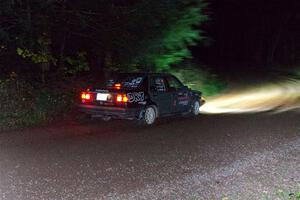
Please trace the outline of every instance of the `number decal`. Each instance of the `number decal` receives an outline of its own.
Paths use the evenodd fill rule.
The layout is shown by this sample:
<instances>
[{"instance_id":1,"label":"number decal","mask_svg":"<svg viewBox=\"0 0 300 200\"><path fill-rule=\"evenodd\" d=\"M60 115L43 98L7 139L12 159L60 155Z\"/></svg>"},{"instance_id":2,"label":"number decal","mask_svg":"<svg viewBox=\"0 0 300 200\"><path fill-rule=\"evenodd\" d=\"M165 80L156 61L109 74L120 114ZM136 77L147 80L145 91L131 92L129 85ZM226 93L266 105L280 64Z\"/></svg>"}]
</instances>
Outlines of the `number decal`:
<instances>
[{"instance_id":1,"label":"number decal","mask_svg":"<svg viewBox=\"0 0 300 200\"><path fill-rule=\"evenodd\" d=\"M144 92L135 92L133 93L127 93L128 101L128 102L132 103L133 102L139 102L144 101Z\"/></svg>"}]
</instances>

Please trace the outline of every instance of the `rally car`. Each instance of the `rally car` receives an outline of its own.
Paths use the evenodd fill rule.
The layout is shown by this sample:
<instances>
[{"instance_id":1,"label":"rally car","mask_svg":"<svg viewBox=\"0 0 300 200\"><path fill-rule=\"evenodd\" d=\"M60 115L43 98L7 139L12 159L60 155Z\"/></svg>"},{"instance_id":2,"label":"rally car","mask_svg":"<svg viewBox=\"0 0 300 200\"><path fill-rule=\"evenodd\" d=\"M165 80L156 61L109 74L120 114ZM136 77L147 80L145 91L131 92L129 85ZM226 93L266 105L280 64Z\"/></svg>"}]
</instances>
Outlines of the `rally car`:
<instances>
[{"instance_id":1,"label":"rally car","mask_svg":"<svg viewBox=\"0 0 300 200\"><path fill-rule=\"evenodd\" d=\"M121 73L108 80L104 86L95 86L86 90L81 93L81 102L80 107L83 112L94 117L100 117L104 120L109 120L113 118L136 120L140 123L148 125L153 124L158 117L182 114L188 114L196 116L200 113L200 106L204 104L204 100L200 91L195 91L185 86L173 75L164 73Z\"/></svg>"}]
</instances>

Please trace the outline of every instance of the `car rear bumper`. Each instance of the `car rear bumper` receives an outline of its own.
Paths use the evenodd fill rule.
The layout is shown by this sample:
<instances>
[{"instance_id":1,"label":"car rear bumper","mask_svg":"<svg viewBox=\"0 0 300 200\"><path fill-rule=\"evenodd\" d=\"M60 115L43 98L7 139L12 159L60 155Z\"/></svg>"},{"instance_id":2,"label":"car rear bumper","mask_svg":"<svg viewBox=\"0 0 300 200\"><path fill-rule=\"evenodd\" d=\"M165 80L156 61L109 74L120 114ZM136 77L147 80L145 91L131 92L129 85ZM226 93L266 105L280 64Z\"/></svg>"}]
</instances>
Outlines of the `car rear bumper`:
<instances>
[{"instance_id":1,"label":"car rear bumper","mask_svg":"<svg viewBox=\"0 0 300 200\"><path fill-rule=\"evenodd\" d=\"M139 114L140 109L135 108L131 108L113 107L102 106L92 105L86 105L83 104L79 105L80 110L85 113L88 114L92 115L96 117L100 117L109 116L113 118L128 119L136 119Z\"/></svg>"}]
</instances>

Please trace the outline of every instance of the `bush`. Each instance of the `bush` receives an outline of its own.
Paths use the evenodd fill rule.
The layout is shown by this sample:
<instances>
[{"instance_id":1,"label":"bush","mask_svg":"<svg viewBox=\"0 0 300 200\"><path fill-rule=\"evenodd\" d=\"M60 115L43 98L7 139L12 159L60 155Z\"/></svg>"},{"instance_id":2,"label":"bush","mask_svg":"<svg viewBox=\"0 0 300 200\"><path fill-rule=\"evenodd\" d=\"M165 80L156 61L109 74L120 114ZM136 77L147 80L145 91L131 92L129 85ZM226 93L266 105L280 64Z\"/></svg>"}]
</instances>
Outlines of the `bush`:
<instances>
[{"instance_id":1,"label":"bush","mask_svg":"<svg viewBox=\"0 0 300 200\"><path fill-rule=\"evenodd\" d=\"M295 69L293 73L296 77L298 79L300 79L300 68L299 67Z\"/></svg>"},{"instance_id":2,"label":"bush","mask_svg":"<svg viewBox=\"0 0 300 200\"><path fill-rule=\"evenodd\" d=\"M226 86L225 82L220 79L214 74L208 71L200 68L198 68L192 65L189 65L183 68L175 68L170 71L173 74L177 77L186 85L191 88L195 90L201 91L204 95L205 96L212 96L217 94L225 88Z\"/></svg>"},{"instance_id":3,"label":"bush","mask_svg":"<svg viewBox=\"0 0 300 200\"><path fill-rule=\"evenodd\" d=\"M54 119L69 110L71 103L69 102L72 98L70 92L68 93L58 89L57 90L50 88L46 86L40 87L33 87L33 85L23 80L21 80L16 77L11 77L6 79L0 80L0 102L1 100L0 109L0 130L14 129L21 127L39 123L48 120Z\"/></svg>"}]
</instances>

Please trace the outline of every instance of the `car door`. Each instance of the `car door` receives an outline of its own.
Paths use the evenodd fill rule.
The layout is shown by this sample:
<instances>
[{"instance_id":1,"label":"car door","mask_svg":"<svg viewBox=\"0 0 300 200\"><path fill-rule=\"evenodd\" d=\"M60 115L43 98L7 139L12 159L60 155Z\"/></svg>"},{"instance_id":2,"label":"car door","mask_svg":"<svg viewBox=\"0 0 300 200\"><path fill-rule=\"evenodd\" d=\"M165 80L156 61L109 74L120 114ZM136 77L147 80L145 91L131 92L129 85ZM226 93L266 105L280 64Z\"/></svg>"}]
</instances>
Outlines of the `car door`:
<instances>
[{"instance_id":1,"label":"car door","mask_svg":"<svg viewBox=\"0 0 300 200\"><path fill-rule=\"evenodd\" d=\"M190 107L190 99L189 92L188 88L181 83L176 77L172 76L167 76L169 77L166 77L168 88L168 90L173 92L173 106L172 110L175 112L179 113L180 112L185 112L189 111Z\"/></svg>"},{"instance_id":2,"label":"car door","mask_svg":"<svg viewBox=\"0 0 300 200\"><path fill-rule=\"evenodd\" d=\"M172 97L173 97L172 93L168 92L166 80L163 76L150 76L149 84L150 88L149 87L150 92L149 93L152 101L158 106L159 112L160 115L169 114L171 111Z\"/></svg>"}]
</instances>

